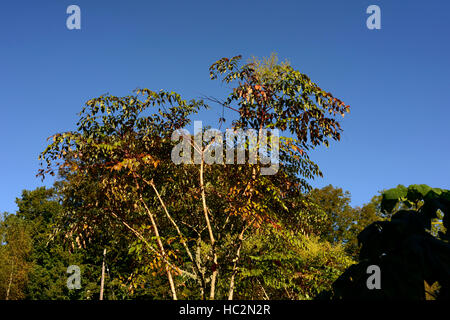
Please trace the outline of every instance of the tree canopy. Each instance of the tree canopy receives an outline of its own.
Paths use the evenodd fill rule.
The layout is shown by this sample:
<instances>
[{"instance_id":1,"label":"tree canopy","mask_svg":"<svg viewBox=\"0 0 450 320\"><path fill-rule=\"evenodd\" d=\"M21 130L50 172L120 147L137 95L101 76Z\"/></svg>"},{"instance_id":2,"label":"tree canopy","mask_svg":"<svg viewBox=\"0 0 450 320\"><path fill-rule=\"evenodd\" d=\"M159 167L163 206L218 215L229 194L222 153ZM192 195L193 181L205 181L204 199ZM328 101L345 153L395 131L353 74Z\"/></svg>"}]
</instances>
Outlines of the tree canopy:
<instances>
[{"instance_id":1,"label":"tree canopy","mask_svg":"<svg viewBox=\"0 0 450 320\"><path fill-rule=\"evenodd\" d=\"M335 117L349 111L349 107L316 85L305 75L295 70L287 63L278 63L275 56L263 61L256 60L240 65L238 57L219 59L210 69L212 80L220 77L227 83L238 82L222 106L237 111L238 119L233 121L231 130L252 129L257 131L260 139L262 129L280 130L289 134L280 138L279 170L273 175L264 175L262 162L230 165L206 163L204 157L213 142L207 144L191 136L188 141L200 156L200 164L176 164L171 161L171 151L174 147L173 132L185 128L194 114L209 106L202 100L185 101L178 93L138 88L133 95L123 97L103 96L89 100L81 112L77 130L53 135L53 141L40 156L47 166L40 171L40 175L53 174L57 171L62 179L62 191L67 212L63 220L68 227L67 233L77 235L83 243L97 236L106 229L126 228L136 239L130 251L151 260L150 269L154 272L165 272L173 299L177 299L180 286L188 287L201 298L233 297L244 243L250 235L275 228L284 230L287 235L297 232L304 235L313 234L313 221L322 217L308 215L309 200L303 193L309 186L307 180L321 174L317 165L310 160L307 151L322 143L327 145L330 139L339 140L341 128ZM228 146L236 141L227 141Z\"/></svg>"}]
</instances>

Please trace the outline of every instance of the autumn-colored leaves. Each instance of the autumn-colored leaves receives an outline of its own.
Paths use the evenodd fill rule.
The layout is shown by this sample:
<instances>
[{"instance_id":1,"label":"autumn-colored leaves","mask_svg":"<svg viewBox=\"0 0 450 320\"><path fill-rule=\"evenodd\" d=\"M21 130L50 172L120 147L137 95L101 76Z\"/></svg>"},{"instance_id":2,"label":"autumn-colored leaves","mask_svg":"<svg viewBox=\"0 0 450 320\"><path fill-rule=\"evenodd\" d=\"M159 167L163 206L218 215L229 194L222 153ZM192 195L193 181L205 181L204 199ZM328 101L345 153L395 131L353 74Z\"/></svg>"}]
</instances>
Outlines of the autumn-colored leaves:
<instances>
[{"instance_id":1,"label":"autumn-colored leaves","mask_svg":"<svg viewBox=\"0 0 450 320\"><path fill-rule=\"evenodd\" d=\"M47 163L47 170L41 169L41 176L52 172L52 165L57 164L73 191L67 197L75 197L73 215L83 225L90 220L93 226L110 219L124 226L137 237L136 241L145 244L146 251L155 268L166 271L174 299L182 280L175 278L180 274L194 280L202 297L206 297L207 285L210 299L214 299L218 281L230 281L229 297L233 297L234 279L239 269L239 251L245 238L244 234L259 228L278 230L289 225L289 217L298 213L301 193L309 184L305 181L321 174L316 164L309 160L307 152L322 142L327 144L329 139L339 140L341 128L334 116L349 113L349 106L320 88L307 77L286 64L279 64L274 60L258 64L253 62L239 66L240 57L222 58L209 68L212 80L222 75L225 82L239 81L222 105L239 113L232 129L254 130L260 136L265 129L277 129L285 135L280 140L281 157L277 160L281 170L271 176L261 175L261 163L252 163L223 166L207 163L202 155L200 164L192 166L177 165L170 160L173 143L170 138L174 130L186 128L197 111L207 106L201 101L184 101L177 93L161 91L157 92L146 89L137 90L135 95L123 97L105 96L89 100L81 113L77 131L55 136L53 141L40 156ZM227 258L234 262L230 275ZM229 248L222 239L232 239ZM79 194L80 187L86 192Z\"/></svg>"}]
</instances>

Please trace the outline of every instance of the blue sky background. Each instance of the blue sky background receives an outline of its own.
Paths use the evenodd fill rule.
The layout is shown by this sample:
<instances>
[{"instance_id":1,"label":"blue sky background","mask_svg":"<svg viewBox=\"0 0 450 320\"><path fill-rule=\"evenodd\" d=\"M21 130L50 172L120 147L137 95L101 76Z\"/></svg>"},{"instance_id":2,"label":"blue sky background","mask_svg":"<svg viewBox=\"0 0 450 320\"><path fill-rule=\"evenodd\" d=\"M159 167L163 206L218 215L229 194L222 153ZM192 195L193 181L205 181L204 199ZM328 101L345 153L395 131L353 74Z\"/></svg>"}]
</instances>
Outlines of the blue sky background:
<instances>
[{"instance_id":1,"label":"blue sky background","mask_svg":"<svg viewBox=\"0 0 450 320\"><path fill-rule=\"evenodd\" d=\"M351 112L342 123L344 130L342 141L313 152L311 156L321 167L325 177L312 183L317 187L332 184L351 191L353 205L365 204L380 190L402 184L425 183L431 186L450 189L449 146L450 39L450 1L375 0L257 1L122 1L84 0L23 1L17 0L0 2L0 211L15 212L15 198L20 196L22 190L51 184L52 180L41 182L35 175L38 169L38 155L45 148L46 138L55 133L74 129L78 113L86 100L108 92L114 95L126 95L138 87L173 90L190 99L206 94L222 97L226 91L220 83L209 79L208 68L216 59L242 54L246 60L253 55L261 57L276 51L280 58L288 58L295 68L308 75L322 87L351 106ZM381 7L382 30L366 29L366 7L375 3ZM66 25L66 8L72 4L80 5L82 18L81 30L67 30ZM221 113L219 109L198 118L206 122Z\"/></svg>"}]
</instances>

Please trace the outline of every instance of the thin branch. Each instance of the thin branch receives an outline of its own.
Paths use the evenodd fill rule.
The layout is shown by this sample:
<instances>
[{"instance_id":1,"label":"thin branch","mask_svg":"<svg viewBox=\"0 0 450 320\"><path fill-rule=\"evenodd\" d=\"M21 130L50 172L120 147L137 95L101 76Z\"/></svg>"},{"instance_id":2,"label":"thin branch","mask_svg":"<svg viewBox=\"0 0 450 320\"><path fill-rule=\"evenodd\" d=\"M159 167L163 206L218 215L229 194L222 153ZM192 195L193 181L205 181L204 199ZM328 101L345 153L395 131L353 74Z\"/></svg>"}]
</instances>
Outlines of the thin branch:
<instances>
[{"instance_id":1,"label":"thin branch","mask_svg":"<svg viewBox=\"0 0 450 320\"><path fill-rule=\"evenodd\" d=\"M233 110L233 111L240 112L239 110L232 107L228 105L224 102L214 97L202 96L202 98L211 102L217 103L223 107Z\"/></svg>"}]
</instances>

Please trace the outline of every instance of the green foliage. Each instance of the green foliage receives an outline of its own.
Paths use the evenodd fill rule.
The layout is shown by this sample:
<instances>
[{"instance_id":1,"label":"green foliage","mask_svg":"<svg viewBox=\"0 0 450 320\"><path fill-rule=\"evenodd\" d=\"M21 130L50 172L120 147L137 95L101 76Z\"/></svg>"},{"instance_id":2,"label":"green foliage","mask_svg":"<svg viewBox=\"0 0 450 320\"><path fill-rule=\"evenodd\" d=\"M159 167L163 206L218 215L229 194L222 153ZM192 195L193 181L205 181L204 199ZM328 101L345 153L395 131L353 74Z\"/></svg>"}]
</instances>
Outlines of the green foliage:
<instances>
[{"instance_id":1,"label":"green foliage","mask_svg":"<svg viewBox=\"0 0 450 320\"><path fill-rule=\"evenodd\" d=\"M353 221L353 215L354 211L350 204L351 199L349 192L345 192L340 188L335 188L330 185L320 189L314 189L309 194L312 202L316 204L319 209L324 211L327 217L324 224L318 227L321 231L321 235L323 239L328 241L333 244L342 243L350 238L348 234Z\"/></svg>"},{"instance_id":2,"label":"green foliage","mask_svg":"<svg viewBox=\"0 0 450 320\"><path fill-rule=\"evenodd\" d=\"M27 271L27 280L25 284L24 294L23 298L35 300L72 299L78 299L84 296L79 291L73 291L71 292L67 289L66 282L68 274L66 272L68 266L72 264L79 265L85 272L86 266L82 263L83 255L79 253L70 252L67 246L59 239L55 239L54 228L55 219L63 210L55 189L47 189L43 187L30 191L24 190L21 198L15 199L19 209L14 216L27 228L30 239L30 249L27 253L26 259L30 262L30 267ZM83 285L88 281L88 277L82 277Z\"/></svg>"},{"instance_id":3,"label":"green foliage","mask_svg":"<svg viewBox=\"0 0 450 320\"><path fill-rule=\"evenodd\" d=\"M239 275L239 283L237 297L241 299L289 299L293 300L302 299L311 299L324 290L329 290L335 279L353 262L346 254L342 246L334 246L327 242L320 241L318 237L295 234L288 231L283 232L272 230L251 235L244 248L245 256Z\"/></svg>"},{"instance_id":4,"label":"green foliage","mask_svg":"<svg viewBox=\"0 0 450 320\"><path fill-rule=\"evenodd\" d=\"M326 218L321 220L321 223L316 223L315 228L322 239L334 244L341 244L351 256L356 258L359 248L356 237L365 227L374 222L384 218L378 208L380 204L380 197L374 197L371 202L361 207L354 208L350 205L351 199L349 192L329 185L321 189L313 189L308 193L309 198L316 206L310 211L317 214L324 213Z\"/></svg>"},{"instance_id":5,"label":"green foliage","mask_svg":"<svg viewBox=\"0 0 450 320\"><path fill-rule=\"evenodd\" d=\"M373 223L362 231L358 236L361 247L359 264L350 267L334 284L334 293L336 298L349 299L425 299L426 295L425 287L436 285L440 287L436 299L450 299L450 250L448 228L448 218L450 214L450 191L441 189L431 188L425 185L412 185L407 188L401 185L383 193L381 207L384 212L389 213L398 204L414 208L414 210L399 209L392 217L390 221L381 221ZM368 265L378 265L381 270L381 290L370 290L364 285L367 278L366 270ZM442 219L443 229L434 236L432 232L432 220L439 218L439 213L443 214Z\"/></svg>"},{"instance_id":6,"label":"green foliage","mask_svg":"<svg viewBox=\"0 0 450 320\"><path fill-rule=\"evenodd\" d=\"M100 274L102 259L101 253L104 247L108 247L108 260L115 264L111 271L112 277L108 277L106 289L106 297L113 298L120 293L122 286L117 284L122 272L129 274L128 259L121 254L121 260L115 261L117 254L123 247L126 237L101 239L83 248L76 241L72 242L69 235L63 232L56 232L59 226L57 222L63 214L64 210L61 203L61 199L56 188L47 189L42 187L31 191L24 190L21 197L15 200L19 208L16 214L6 215L4 220L0 224L1 233L4 239L0 248L0 298L6 298L6 293L12 271L10 294L9 299L52 300L85 299L98 299ZM71 265L78 265L81 270L81 289L73 290L68 289L66 283L68 277L67 268ZM114 245L114 249L109 248Z\"/></svg>"},{"instance_id":7,"label":"green foliage","mask_svg":"<svg viewBox=\"0 0 450 320\"><path fill-rule=\"evenodd\" d=\"M12 214L4 214L2 220L0 220L0 299L12 300L23 299L25 295L25 288L28 277L28 271L31 266L28 256L31 249L30 231L27 225L16 216Z\"/></svg>"}]
</instances>

